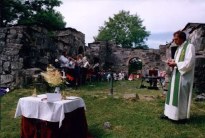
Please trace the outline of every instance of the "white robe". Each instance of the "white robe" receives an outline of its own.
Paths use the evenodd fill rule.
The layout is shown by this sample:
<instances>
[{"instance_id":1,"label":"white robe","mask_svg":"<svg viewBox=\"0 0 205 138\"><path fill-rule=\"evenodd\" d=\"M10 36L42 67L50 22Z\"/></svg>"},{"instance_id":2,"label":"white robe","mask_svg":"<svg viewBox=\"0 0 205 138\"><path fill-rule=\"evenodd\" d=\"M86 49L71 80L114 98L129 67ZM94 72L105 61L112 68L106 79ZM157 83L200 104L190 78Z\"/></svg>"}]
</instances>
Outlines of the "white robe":
<instances>
[{"instance_id":1,"label":"white robe","mask_svg":"<svg viewBox=\"0 0 205 138\"><path fill-rule=\"evenodd\" d=\"M59 58L60 63L60 67L69 67L69 64L70 60L66 57L63 55L62 54Z\"/></svg>"},{"instance_id":2,"label":"white robe","mask_svg":"<svg viewBox=\"0 0 205 138\"><path fill-rule=\"evenodd\" d=\"M188 119L190 115L190 107L192 95L193 82L194 78L195 57L195 48L192 44L188 44L185 53L184 59L183 61L179 61L180 56L182 52L181 52L183 48L186 44L186 40L182 45L178 47L176 52L175 55L175 61L177 65L173 70L171 81L167 95L165 105L164 115L173 120Z\"/></svg>"}]
</instances>

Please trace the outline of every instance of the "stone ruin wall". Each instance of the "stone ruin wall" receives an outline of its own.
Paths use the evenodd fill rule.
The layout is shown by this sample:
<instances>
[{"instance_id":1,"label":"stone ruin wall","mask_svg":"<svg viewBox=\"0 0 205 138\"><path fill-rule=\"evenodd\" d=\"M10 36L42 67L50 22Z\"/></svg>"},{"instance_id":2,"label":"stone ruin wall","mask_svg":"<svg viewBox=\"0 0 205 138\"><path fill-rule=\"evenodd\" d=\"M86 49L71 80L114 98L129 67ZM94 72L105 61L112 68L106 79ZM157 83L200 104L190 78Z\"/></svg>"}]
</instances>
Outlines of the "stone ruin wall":
<instances>
[{"instance_id":1,"label":"stone ruin wall","mask_svg":"<svg viewBox=\"0 0 205 138\"><path fill-rule=\"evenodd\" d=\"M141 70L146 70L151 68L153 67L157 67L160 69L158 70L163 70L165 67L165 63L161 60L166 57L162 55L166 54L165 53L166 49L154 49L144 50L138 49L122 48L116 45L115 43L111 42L106 42L100 41L102 42L98 42L90 43L89 46L86 51L86 54L89 55L91 62L93 57L99 57L100 61L101 68L103 68L104 64L107 62L113 69L113 70L117 72L122 71L128 73L128 62L130 58L135 57L139 57L142 61L143 65L143 69Z\"/></svg>"},{"instance_id":2,"label":"stone ruin wall","mask_svg":"<svg viewBox=\"0 0 205 138\"><path fill-rule=\"evenodd\" d=\"M183 30L187 34L188 38L193 45L195 46L196 54L195 71L195 77L194 81L195 87L194 87L196 92L199 93L204 93L205 91L205 24L195 23L188 23Z\"/></svg>"},{"instance_id":3,"label":"stone ruin wall","mask_svg":"<svg viewBox=\"0 0 205 138\"><path fill-rule=\"evenodd\" d=\"M62 50L66 50L67 51L69 56L75 56L79 54L83 54L85 50L85 36L84 34L80 32L75 29L71 28L66 28L66 29L59 31L60 30L52 32L54 33L54 39L58 40L57 41L57 45L58 49L62 51Z\"/></svg>"},{"instance_id":4,"label":"stone ruin wall","mask_svg":"<svg viewBox=\"0 0 205 138\"><path fill-rule=\"evenodd\" d=\"M25 81L26 77L31 77L31 75L35 73L45 69L48 64L54 64L54 61L59 55L63 50L67 50L71 57L72 55L84 52L85 36L81 33L72 28L66 28L62 30L51 32L47 31L45 28L37 26L29 26L31 27L23 26L14 26L10 27L0 28L0 86L6 86L11 88L15 88L17 86L22 86Z\"/></svg>"}]
</instances>

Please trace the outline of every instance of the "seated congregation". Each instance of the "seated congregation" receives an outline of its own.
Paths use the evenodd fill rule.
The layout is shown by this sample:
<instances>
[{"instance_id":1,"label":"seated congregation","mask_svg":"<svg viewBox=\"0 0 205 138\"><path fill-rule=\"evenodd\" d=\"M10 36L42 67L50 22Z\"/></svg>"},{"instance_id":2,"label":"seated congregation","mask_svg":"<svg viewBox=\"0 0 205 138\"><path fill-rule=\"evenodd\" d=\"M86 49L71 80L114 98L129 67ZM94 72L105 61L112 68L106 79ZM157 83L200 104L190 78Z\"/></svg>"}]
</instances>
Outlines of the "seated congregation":
<instances>
[{"instance_id":1,"label":"seated congregation","mask_svg":"<svg viewBox=\"0 0 205 138\"><path fill-rule=\"evenodd\" d=\"M68 86L72 87L76 87L83 85L88 84L95 81L109 81L110 79L110 74L112 73L113 80L121 80L125 79L126 76L124 72L111 72L110 70L106 70L100 69L99 59L93 59L92 64L90 62L87 58L87 57L80 54L75 57L68 56L67 53L68 52L63 51L61 55L54 61L56 62L55 66L62 74L62 78L66 80Z\"/></svg>"}]
</instances>

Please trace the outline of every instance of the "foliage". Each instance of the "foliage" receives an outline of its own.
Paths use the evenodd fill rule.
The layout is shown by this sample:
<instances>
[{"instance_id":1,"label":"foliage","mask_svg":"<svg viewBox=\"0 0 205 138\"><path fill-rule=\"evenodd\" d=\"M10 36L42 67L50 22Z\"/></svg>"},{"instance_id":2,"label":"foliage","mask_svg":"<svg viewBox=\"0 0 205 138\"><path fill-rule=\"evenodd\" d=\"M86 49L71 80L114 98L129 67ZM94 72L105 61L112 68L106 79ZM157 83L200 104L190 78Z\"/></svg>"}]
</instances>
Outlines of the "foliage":
<instances>
[{"instance_id":1,"label":"foliage","mask_svg":"<svg viewBox=\"0 0 205 138\"><path fill-rule=\"evenodd\" d=\"M3 26L9 25L9 24L13 25L15 24L28 25L37 24L45 27L50 30L56 29L60 29L64 28L66 24L63 20L63 16L58 12L54 10L54 7L59 6L60 6L61 2L62 1L56 0L35 0L31 1L27 0L7 0L9 1L3 0L3 10L6 16L3 16Z\"/></svg>"},{"instance_id":2,"label":"foliage","mask_svg":"<svg viewBox=\"0 0 205 138\"><path fill-rule=\"evenodd\" d=\"M205 114L204 116L205 108L205 102L198 102L192 101L191 112L191 116L190 121L186 124L176 124L170 121L164 120L160 120L159 117L163 111L164 103L164 99L160 96L162 91L160 90L137 89L136 86L140 83L140 79L139 81L114 81L114 93L113 97L108 97L109 87L109 82L101 82L93 83L90 85L83 86L76 90L67 90L66 92L70 95L81 96L84 100L86 104L86 118L88 123L88 127L89 131L93 137L98 138L165 138L170 138L168 137L177 138L201 138L205 137ZM1 123L0 138L16 138L20 137L20 126L21 122L20 118L14 118L15 111L19 97L31 96L33 89L16 89L2 97L1 105L2 109L1 116L2 118ZM153 97L158 97L153 100L149 101L143 100L133 101L125 100L121 97L126 93L136 93L142 96ZM106 122L110 122L112 128L108 129L104 129L102 125Z\"/></svg>"},{"instance_id":3,"label":"foliage","mask_svg":"<svg viewBox=\"0 0 205 138\"><path fill-rule=\"evenodd\" d=\"M50 30L55 29L60 29L64 28L66 24L63 20L63 16L58 12L53 9L54 7L59 6L60 6L61 2L58 0L44 0L38 1L40 0L36 0L29 2L30 1L26 1L24 5L28 11L21 15L19 20L18 23L19 24L38 24L47 28Z\"/></svg>"},{"instance_id":4,"label":"foliage","mask_svg":"<svg viewBox=\"0 0 205 138\"><path fill-rule=\"evenodd\" d=\"M110 41L114 40L117 44L122 46L123 47L130 47L128 48L135 47L143 47L147 48L147 47L144 43L144 39L148 39L147 38L150 34L147 30L146 32L146 27L141 23L143 22L137 14L135 15L131 15L129 11L125 11L121 10L118 14L115 14L113 18L109 18L109 21L104 23L104 28L103 26L99 27L99 32L96 38L97 41Z\"/></svg>"},{"instance_id":5,"label":"foliage","mask_svg":"<svg viewBox=\"0 0 205 138\"><path fill-rule=\"evenodd\" d=\"M0 1L1 9L0 8L1 19L0 17L1 26L6 26L10 24L15 24L15 21L18 20L19 16L19 13L20 15L23 11L24 7L21 2L21 0L2 0Z\"/></svg>"}]
</instances>

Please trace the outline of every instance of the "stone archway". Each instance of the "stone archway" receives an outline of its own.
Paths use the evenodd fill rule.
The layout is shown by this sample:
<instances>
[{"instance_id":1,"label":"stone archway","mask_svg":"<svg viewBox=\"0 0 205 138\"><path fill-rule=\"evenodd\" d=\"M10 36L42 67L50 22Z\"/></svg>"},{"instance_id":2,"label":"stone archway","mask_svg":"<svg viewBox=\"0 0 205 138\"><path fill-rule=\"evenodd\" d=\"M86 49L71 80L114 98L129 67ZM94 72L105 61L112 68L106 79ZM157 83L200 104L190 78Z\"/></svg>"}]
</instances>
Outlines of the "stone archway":
<instances>
[{"instance_id":1,"label":"stone archway","mask_svg":"<svg viewBox=\"0 0 205 138\"><path fill-rule=\"evenodd\" d=\"M80 46L78 49L78 54L84 54L84 50L83 46Z\"/></svg>"},{"instance_id":2,"label":"stone archway","mask_svg":"<svg viewBox=\"0 0 205 138\"><path fill-rule=\"evenodd\" d=\"M136 74L141 73L142 67L142 60L138 57L133 57L129 59L128 64L128 75L132 74Z\"/></svg>"}]
</instances>

